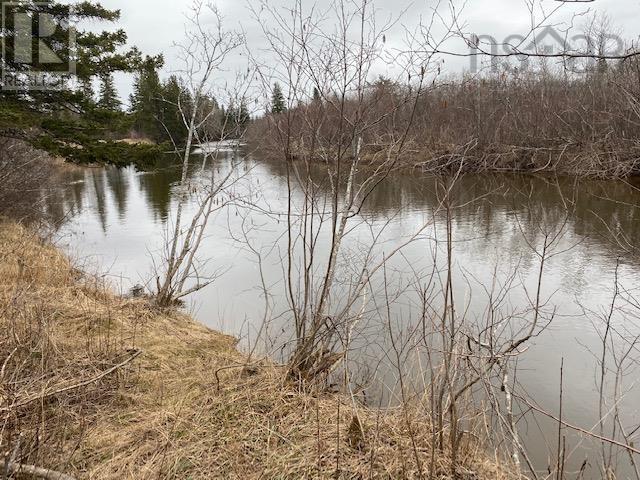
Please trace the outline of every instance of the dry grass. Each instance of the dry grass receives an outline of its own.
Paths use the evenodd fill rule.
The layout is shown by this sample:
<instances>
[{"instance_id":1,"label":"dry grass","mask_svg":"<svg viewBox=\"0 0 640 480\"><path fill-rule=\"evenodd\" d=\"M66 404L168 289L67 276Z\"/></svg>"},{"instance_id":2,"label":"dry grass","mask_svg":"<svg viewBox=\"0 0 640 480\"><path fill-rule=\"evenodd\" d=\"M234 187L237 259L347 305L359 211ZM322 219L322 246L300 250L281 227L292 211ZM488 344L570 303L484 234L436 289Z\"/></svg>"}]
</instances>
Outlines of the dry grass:
<instances>
[{"instance_id":1,"label":"dry grass","mask_svg":"<svg viewBox=\"0 0 640 480\"><path fill-rule=\"evenodd\" d=\"M178 313L161 313L143 301L113 296L103 284L75 270L64 254L19 226L0 223L0 398L1 453L10 451L22 433L17 461L60 471L79 478L105 479L184 478L290 479L307 478L420 478L414 457L416 450L424 473L430 469L430 427L424 416L414 412L383 412L357 407L357 412L347 398L328 394L314 395L300 391L283 380L282 370L266 362L254 368L241 368L245 359L235 348L235 340L207 328ZM457 478L494 479L515 478L497 462L469 443ZM74 388L79 383L92 379L140 351L144 353L96 382ZM450 478L446 452L436 457L436 478ZM407 417L415 437L415 451L407 428ZM363 429L353 419L357 416Z\"/></svg>"},{"instance_id":2,"label":"dry grass","mask_svg":"<svg viewBox=\"0 0 640 480\"><path fill-rule=\"evenodd\" d=\"M125 138L117 140L117 142L124 143L130 145L154 145L158 144L150 139L142 137L143 138Z\"/></svg>"}]
</instances>

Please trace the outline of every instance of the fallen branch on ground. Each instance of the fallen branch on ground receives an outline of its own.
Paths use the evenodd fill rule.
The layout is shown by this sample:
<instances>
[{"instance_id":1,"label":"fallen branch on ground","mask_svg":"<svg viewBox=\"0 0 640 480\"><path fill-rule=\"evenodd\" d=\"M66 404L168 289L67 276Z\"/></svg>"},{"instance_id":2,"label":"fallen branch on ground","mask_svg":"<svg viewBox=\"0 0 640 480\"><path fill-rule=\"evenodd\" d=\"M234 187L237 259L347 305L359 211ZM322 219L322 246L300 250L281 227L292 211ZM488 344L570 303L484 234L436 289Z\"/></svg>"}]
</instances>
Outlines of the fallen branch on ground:
<instances>
[{"instance_id":1,"label":"fallen branch on ground","mask_svg":"<svg viewBox=\"0 0 640 480\"><path fill-rule=\"evenodd\" d=\"M16 463L9 463L7 467L10 473L28 475L47 480L76 480L75 478L60 472L44 468Z\"/></svg>"},{"instance_id":2,"label":"fallen branch on ground","mask_svg":"<svg viewBox=\"0 0 640 480\"><path fill-rule=\"evenodd\" d=\"M112 367L98 375L90 379L69 386L63 387L32 397L17 404L15 404L9 407L4 407L0 409L0 412L5 412L28 405L36 401L40 401L51 396L73 390L95 383L130 363L136 358L142 354L142 350L138 350L124 361Z\"/></svg>"}]
</instances>

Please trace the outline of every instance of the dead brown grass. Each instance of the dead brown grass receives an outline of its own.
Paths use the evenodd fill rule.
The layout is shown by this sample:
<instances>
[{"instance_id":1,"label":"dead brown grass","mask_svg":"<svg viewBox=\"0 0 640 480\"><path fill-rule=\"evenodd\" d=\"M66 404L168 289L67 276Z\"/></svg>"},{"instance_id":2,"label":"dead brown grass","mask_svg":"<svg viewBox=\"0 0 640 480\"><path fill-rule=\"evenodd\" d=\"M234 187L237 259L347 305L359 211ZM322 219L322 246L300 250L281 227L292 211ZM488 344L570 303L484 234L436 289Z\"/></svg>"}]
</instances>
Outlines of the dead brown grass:
<instances>
[{"instance_id":1,"label":"dead brown grass","mask_svg":"<svg viewBox=\"0 0 640 480\"><path fill-rule=\"evenodd\" d=\"M254 368L241 368L246 358L236 350L234 339L210 330L178 312L159 312L144 301L116 297L100 282L77 271L57 249L16 224L0 223L0 420L2 456L11 451L22 434L17 462L53 469L80 478L103 479L189 478L272 479L324 478L421 478L414 458L417 451L425 478L431 464L430 426L421 412L379 411L358 407L339 395L303 393L287 382L278 366L266 362ZM457 478L504 479L517 477L469 441ZM451 478L446 452L437 453L434 478ZM90 380L141 351L140 356L96 382ZM407 419L416 440L413 450Z\"/></svg>"}]
</instances>

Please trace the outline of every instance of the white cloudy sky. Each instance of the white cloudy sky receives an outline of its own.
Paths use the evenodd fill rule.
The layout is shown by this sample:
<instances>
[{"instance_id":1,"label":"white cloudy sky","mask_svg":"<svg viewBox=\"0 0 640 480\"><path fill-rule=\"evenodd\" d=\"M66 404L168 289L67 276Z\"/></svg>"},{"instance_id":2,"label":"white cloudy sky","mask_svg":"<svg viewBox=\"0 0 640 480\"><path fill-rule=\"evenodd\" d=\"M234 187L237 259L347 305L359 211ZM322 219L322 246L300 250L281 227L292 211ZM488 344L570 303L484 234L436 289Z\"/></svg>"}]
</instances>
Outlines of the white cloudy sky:
<instances>
[{"instance_id":1,"label":"white cloudy sky","mask_svg":"<svg viewBox=\"0 0 640 480\"><path fill-rule=\"evenodd\" d=\"M130 44L138 46L145 54L163 54L166 61L165 72L180 68L173 44L181 41L184 35L185 14L192 0L101 0L105 7L121 10L122 17L119 26L127 30ZM523 34L530 30L531 18L526 2L536 1L536 18L541 19L541 7L550 12L560 4L555 0L467 0L463 8L463 0L452 0L461 11L460 18L466 32L492 36L499 41L511 34ZM606 12L628 41L637 40L640 34L640 0L594 0L588 4L580 2L563 5L547 24L552 23L560 28L566 27L574 16L588 11L594 12ZM437 0L369 0L379 10L381 19L397 14L406 9L402 22L389 36L388 45L400 44L405 28L414 27L421 17L429 18ZM251 17L250 6L259 6L259 0L217 0L217 4L223 13L227 28L241 28L246 32L250 50L257 56L264 45L261 26ZM447 71L461 71L469 67L469 58L450 58L446 60ZM132 79L120 75L117 80L123 99L127 99ZM292 6L295 0L267 0L272 4L283 7ZM448 0L442 2L441 10L445 16L448 8ZM314 0L322 7L330 5L328 0ZM233 62L239 66L244 60L238 56ZM580 17L573 22L579 25L585 21ZM304 5L310 4L313 0L303 0Z\"/></svg>"}]
</instances>

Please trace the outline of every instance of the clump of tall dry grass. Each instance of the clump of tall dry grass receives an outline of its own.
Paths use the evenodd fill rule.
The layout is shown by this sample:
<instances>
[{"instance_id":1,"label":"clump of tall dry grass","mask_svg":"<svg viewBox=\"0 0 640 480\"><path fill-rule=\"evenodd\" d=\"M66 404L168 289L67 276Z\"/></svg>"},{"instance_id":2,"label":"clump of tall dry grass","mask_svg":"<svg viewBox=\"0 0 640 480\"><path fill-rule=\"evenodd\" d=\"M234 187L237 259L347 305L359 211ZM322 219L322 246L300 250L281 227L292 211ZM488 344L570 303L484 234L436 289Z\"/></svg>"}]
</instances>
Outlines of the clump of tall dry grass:
<instances>
[{"instance_id":1,"label":"clump of tall dry grass","mask_svg":"<svg viewBox=\"0 0 640 480\"><path fill-rule=\"evenodd\" d=\"M103 283L76 270L63 254L25 229L11 223L1 223L0 232L0 455L11 457L14 473L23 464L80 478L113 479L138 478L422 478L432 469L435 478L450 478L447 452L439 452L431 459L431 428L422 411L409 409L386 411L364 408L336 394L301 391L286 381L282 369L267 361L250 364L236 349L234 339L210 330L178 312L158 311L143 300L114 296ZM469 438L460 461L459 478L511 478L516 477Z\"/></svg>"}]
</instances>

